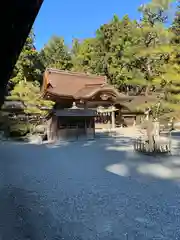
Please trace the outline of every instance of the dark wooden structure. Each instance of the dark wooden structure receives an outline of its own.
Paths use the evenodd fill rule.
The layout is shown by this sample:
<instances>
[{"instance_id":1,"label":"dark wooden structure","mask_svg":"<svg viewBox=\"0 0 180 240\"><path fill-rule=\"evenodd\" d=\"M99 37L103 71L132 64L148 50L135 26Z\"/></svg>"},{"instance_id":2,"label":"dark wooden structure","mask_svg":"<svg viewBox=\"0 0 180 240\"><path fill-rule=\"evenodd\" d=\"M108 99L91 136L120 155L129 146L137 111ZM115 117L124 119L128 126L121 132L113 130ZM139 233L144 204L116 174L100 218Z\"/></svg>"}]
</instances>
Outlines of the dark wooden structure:
<instances>
[{"instance_id":1,"label":"dark wooden structure","mask_svg":"<svg viewBox=\"0 0 180 240\"><path fill-rule=\"evenodd\" d=\"M49 120L49 125L48 130L49 139L58 139L64 136L72 136L76 135L77 138L81 136L86 136L91 138L94 136L95 128L95 121L98 125L98 118L100 123L102 120L110 122L111 128L115 128L116 120L118 116L116 118L116 112L120 112L121 106L120 102L126 101L130 98L123 94L119 93L115 88L108 84L105 77L101 76L87 75L87 74L62 71L55 69L47 69L44 74L44 78L43 85L42 89L44 98L52 100L56 103L52 114ZM103 111L98 111L99 107L103 107Z\"/></svg>"},{"instance_id":2,"label":"dark wooden structure","mask_svg":"<svg viewBox=\"0 0 180 240\"><path fill-rule=\"evenodd\" d=\"M152 155L153 154L155 155L164 153L166 154L171 152L171 145L170 140L169 140L165 142L164 141L154 142L153 149L150 148L148 140L144 140L144 139L139 138L134 140L134 150L141 153L146 154Z\"/></svg>"},{"instance_id":3,"label":"dark wooden structure","mask_svg":"<svg viewBox=\"0 0 180 240\"><path fill-rule=\"evenodd\" d=\"M44 0L16 0L10 1L8 0L3 2L2 11L6 14L1 14L0 20L2 24L1 25L1 30L2 36L0 40L1 50L1 59L3 59L1 67L0 95L0 108L2 105L4 100L4 96L6 91L6 86L9 79L12 73L13 68L19 55L27 37L31 29L35 19Z\"/></svg>"}]
</instances>

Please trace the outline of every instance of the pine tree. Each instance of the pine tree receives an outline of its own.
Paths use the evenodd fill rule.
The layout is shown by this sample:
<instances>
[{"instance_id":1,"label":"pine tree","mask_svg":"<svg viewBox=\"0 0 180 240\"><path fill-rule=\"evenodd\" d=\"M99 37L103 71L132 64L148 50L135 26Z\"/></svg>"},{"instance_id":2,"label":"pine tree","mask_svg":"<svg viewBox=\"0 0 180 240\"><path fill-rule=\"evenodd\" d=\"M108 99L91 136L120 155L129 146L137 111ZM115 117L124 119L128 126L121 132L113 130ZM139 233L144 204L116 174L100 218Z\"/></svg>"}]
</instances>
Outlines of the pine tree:
<instances>
[{"instance_id":1,"label":"pine tree","mask_svg":"<svg viewBox=\"0 0 180 240\"><path fill-rule=\"evenodd\" d=\"M161 5L159 1L153 1L146 5L141 6L140 10L142 13L142 19L138 26L137 26L135 35L137 40L131 50L132 57L130 59L130 64L133 71L139 75L139 84L144 85L145 87L145 94L148 95L150 91L153 86L159 87L162 81L162 73L161 67L167 59L173 50L169 44L172 36L168 30L164 28L164 24L167 19L166 10L167 12L167 5L165 6Z\"/></svg>"},{"instance_id":2,"label":"pine tree","mask_svg":"<svg viewBox=\"0 0 180 240\"><path fill-rule=\"evenodd\" d=\"M171 27L171 30L174 34L174 38L173 36L172 42L173 44L180 45L180 3L177 7L177 9L173 23Z\"/></svg>"},{"instance_id":3,"label":"pine tree","mask_svg":"<svg viewBox=\"0 0 180 240\"><path fill-rule=\"evenodd\" d=\"M11 95L9 96L8 97L9 100L13 100L20 101L24 103L26 107L23 111L27 114L33 115L35 114L43 117L44 116L45 116L52 107L54 102L46 100L42 98L42 94L40 90L40 86L38 82L22 81L21 81L17 83L11 92Z\"/></svg>"},{"instance_id":4,"label":"pine tree","mask_svg":"<svg viewBox=\"0 0 180 240\"><path fill-rule=\"evenodd\" d=\"M41 95L40 84L42 76L42 72L43 68L39 57L39 53L35 50L34 45L34 35L32 31L29 35L15 67L12 77L9 81L8 96L5 98L8 100L15 101L19 101L23 103L25 107L24 110L24 116L29 116L36 117L36 123L40 122L40 119L46 116L54 104L52 101L44 100ZM12 131L16 130L20 135L25 132L27 132L31 125L29 121L24 123L25 122L20 121L18 115L13 122L9 121L9 127Z\"/></svg>"},{"instance_id":5,"label":"pine tree","mask_svg":"<svg viewBox=\"0 0 180 240\"><path fill-rule=\"evenodd\" d=\"M171 30L173 34L172 37L171 44L173 51L171 55L169 57L167 62L161 67L165 69L164 70L163 78L164 82L164 90L166 94L166 101L167 99L166 105L169 110L175 112L175 115L178 110L179 110L180 96L180 48L179 50L180 42L180 10L179 12L180 6L177 6L177 11L172 25L170 29L170 32Z\"/></svg>"}]
</instances>

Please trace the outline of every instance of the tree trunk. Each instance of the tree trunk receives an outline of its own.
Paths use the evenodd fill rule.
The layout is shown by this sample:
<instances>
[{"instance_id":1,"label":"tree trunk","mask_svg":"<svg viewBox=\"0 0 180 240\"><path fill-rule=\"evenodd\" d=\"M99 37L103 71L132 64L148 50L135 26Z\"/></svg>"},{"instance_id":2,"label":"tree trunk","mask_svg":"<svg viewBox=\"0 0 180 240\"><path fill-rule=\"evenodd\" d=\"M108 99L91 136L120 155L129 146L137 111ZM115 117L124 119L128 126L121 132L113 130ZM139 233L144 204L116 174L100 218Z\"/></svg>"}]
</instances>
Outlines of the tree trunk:
<instances>
[{"instance_id":1,"label":"tree trunk","mask_svg":"<svg viewBox=\"0 0 180 240\"><path fill-rule=\"evenodd\" d=\"M146 85L145 96L147 96L149 95L149 92L151 85L148 83L147 87Z\"/></svg>"},{"instance_id":2,"label":"tree trunk","mask_svg":"<svg viewBox=\"0 0 180 240\"><path fill-rule=\"evenodd\" d=\"M130 87L126 86L126 94L128 97L129 93L129 88Z\"/></svg>"},{"instance_id":3,"label":"tree trunk","mask_svg":"<svg viewBox=\"0 0 180 240\"><path fill-rule=\"evenodd\" d=\"M150 64L147 60L147 72L148 76L147 79L148 83L146 87L145 96L148 96L151 85L150 81L151 83L152 73Z\"/></svg>"},{"instance_id":4,"label":"tree trunk","mask_svg":"<svg viewBox=\"0 0 180 240\"><path fill-rule=\"evenodd\" d=\"M164 96L164 98L167 102L168 98L168 91L165 87Z\"/></svg>"},{"instance_id":5,"label":"tree trunk","mask_svg":"<svg viewBox=\"0 0 180 240\"><path fill-rule=\"evenodd\" d=\"M149 150L151 153L154 149L154 126L152 120L148 120L147 123L146 133L147 135L148 140Z\"/></svg>"}]
</instances>

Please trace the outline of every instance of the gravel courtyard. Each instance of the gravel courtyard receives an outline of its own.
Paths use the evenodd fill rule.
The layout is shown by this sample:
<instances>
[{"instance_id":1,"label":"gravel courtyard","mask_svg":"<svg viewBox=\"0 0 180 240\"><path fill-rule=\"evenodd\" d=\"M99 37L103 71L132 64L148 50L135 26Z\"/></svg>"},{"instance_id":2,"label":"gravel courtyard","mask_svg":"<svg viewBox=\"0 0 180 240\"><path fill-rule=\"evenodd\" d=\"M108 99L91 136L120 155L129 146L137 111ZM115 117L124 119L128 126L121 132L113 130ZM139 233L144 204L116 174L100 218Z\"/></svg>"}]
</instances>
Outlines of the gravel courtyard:
<instances>
[{"instance_id":1,"label":"gravel courtyard","mask_svg":"<svg viewBox=\"0 0 180 240\"><path fill-rule=\"evenodd\" d=\"M127 137L118 137L114 138L105 138L87 142L82 141L57 145L37 145L10 143L0 143L1 160L0 165L0 240L7 240L62 240L142 240L150 239L159 240L171 240L180 239L180 157L175 156L152 158L154 157L139 155L133 152L131 139Z\"/></svg>"}]
</instances>

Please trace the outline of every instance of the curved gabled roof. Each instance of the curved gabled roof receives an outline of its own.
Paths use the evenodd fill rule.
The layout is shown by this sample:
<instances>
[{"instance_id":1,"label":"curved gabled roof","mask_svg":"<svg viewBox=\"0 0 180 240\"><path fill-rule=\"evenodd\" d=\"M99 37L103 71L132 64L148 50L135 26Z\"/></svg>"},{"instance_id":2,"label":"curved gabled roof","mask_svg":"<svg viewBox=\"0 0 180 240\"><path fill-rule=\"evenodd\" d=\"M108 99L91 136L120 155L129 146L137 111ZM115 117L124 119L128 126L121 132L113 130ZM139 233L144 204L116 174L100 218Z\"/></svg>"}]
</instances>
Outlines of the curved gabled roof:
<instances>
[{"instance_id":1,"label":"curved gabled roof","mask_svg":"<svg viewBox=\"0 0 180 240\"><path fill-rule=\"evenodd\" d=\"M87 98L85 99L91 98L97 94L99 93L108 94L120 100L124 99L128 99L130 98L123 94L118 92L113 86L106 84L105 85L97 86L98 85L86 86L78 91L75 95L74 97L77 98Z\"/></svg>"},{"instance_id":2,"label":"curved gabled roof","mask_svg":"<svg viewBox=\"0 0 180 240\"><path fill-rule=\"evenodd\" d=\"M45 71L44 78L44 88L46 91L50 91L52 93L62 96L73 96L80 90L85 87L85 85L89 84L90 85L97 85L99 86L106 83L106 78L102 76L86 75L88 74L64 71L55 69L48 69Z\"/></svg>"},{"instance_id":3,"label":"curved gabled roof","mask_svg":"<svg viewBox=\"0 0 180 240\"><path fill-rule=\"evenodd\" d=\"M99 93L110 93L108 94L118 99L127 99L127 96L118 92L114 87L108 84L107 85L106 77L102 76L90 75L83 73L78 73L65 71L54 69L48 69L45 71L44 78L44 84L43 88L45 93L58 96L61 97L70 97L76 99L86 99L90 98Z\"/></svg>"}]
</instances>

